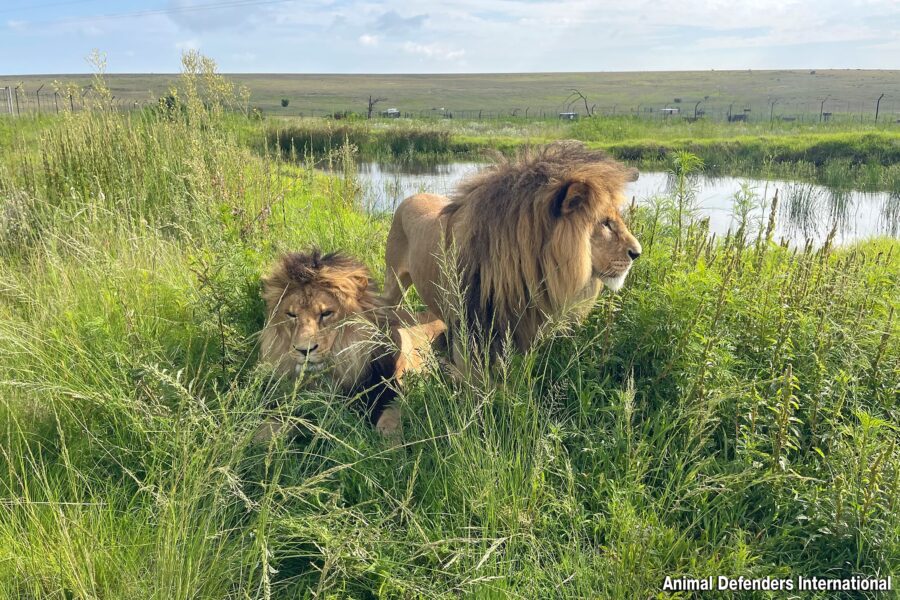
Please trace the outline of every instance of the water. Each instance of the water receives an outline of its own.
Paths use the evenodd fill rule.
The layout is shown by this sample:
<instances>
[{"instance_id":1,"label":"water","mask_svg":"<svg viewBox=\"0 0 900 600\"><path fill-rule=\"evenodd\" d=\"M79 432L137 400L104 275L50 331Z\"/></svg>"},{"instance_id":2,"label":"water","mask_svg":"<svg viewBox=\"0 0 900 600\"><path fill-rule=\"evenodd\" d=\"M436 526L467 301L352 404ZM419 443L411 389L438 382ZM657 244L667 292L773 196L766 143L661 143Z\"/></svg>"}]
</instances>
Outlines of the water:
<instances>
[{"instance_id":1,"label":"water","mask_svg":"<svg viewBox=\"0 0 900 600\"><path fill-rule=\"evenodd\" d=\"M900 236L900 194L883 192L875 193L833 189L803 182L778 180L769 181L738 177L700 177L693 181L693 197L694 217L709 218L710 231L721 236L737 228L734 212L735 196L745 185L753 194L750 218L756 227L765 226L768 216L766 209L777 189L779 196L779 207L775 237L777 241L783 238L801 244L807 239L822 243L833 226L837 224L836 243L844 243L877 235ZM402 199L419 192L449 195L459 181L479 170L484 164L470 162L456 162L428 166L375 163L359 163L358 178L362 191L363 206L372 211L392 211ZM668 172L642 172L638 181L628 184L627 195L639 204L659 204L671 197L672 182Z\"/></svg>"}]
</instances>

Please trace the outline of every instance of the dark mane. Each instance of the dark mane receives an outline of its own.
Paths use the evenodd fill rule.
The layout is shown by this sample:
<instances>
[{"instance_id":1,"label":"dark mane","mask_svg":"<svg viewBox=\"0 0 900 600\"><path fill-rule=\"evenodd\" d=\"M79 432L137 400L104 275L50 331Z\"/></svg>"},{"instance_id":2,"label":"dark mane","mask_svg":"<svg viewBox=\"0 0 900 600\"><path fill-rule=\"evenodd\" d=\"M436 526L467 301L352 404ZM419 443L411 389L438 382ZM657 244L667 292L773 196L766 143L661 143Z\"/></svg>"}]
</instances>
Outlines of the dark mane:
<instances>
[{"instance_id":1,"label":"dark mane","mask_svg":"<svg viewBox=\"0 0 900 600\"><path fill-rule=\"evenodd\" d=\"M305 253L297 252L286 253L281 257L280 262L285 278L298 285L308 285L312 284L327 285L342 274L351 271L368 271L367 267L360 262L339 252L323 254L316 247Z\"/></svg>"},{"instance_id":2,"label":"dark mane","mask_svg":"<svg viewBox=\"0 0 900 600\"><path fill-rule=\"evenodd\" d=\"M322 253L317 247L304 252L292 252L282 255L269 275L263 278L263 295L270 307L278 302L282 296L297 290L316 288L330 292L345 306L358 306L365 310L380 307L383 303L375 290L369 270L363 263L340 252Z\"/></svg>"}]
</instances>

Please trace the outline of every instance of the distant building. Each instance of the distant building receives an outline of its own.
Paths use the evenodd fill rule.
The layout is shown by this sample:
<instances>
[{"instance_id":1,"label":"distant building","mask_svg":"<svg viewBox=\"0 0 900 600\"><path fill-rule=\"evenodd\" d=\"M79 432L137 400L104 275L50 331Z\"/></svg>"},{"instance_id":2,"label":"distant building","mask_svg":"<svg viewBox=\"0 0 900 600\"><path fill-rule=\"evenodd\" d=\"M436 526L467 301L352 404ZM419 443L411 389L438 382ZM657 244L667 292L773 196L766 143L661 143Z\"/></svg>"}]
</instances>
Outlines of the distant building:
<instances>
[{"instance_id":1,"label":"distant building","mask_svg":"<svg viewBox=\"0 0 900 600\"><path fill-rule=\"evenodd\" d=\"M668 107L660 109L660 113L664 115L675 115L680 113L680 109L676 107Z\"/></svg>"},{"instance_id":2,"label":"distant building","mask_svg":"<svg viewBox=\"0 0 900 600\"><path fill-rule=\"evenodd\" d=\"M389 108L381 112L381 116L388 118L400 118L401 114L398 108Z\"/></svg>"},{"instance_id":3,"label":"distant building","mask_svg":"<svg viewBox=\"0 0 900 600\"><path fill-rule=\"evenodd\" d=\"M577 120L578 116L578 114L574 112L560 112L559 115L559 119L562 120Z\"/></svg>"}]
</instances>

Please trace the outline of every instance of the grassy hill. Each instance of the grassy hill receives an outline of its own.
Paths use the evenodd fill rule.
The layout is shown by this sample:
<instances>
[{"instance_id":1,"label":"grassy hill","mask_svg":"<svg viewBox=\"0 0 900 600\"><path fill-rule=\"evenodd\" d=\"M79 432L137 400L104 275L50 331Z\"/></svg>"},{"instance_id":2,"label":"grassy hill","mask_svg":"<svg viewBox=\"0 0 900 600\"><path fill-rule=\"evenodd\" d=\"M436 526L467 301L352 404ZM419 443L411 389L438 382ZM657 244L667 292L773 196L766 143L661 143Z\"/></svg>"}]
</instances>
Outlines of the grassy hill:
<instances>
[{"instance_id":1,"label":"grassy hill","mask_svg":"<svg viewBox=\"0 0 900 600\"><path fill-rule=\"evenodd\" d=\"M477 74L449 75L229 74L233 82L251 89L252 103L270 114L307 115L346 110L365 112L369 95L386 98L377 108L396 107L402 111L419 115L435 115L441 107L462 116L509 114L539 114L554 115L568 106L584 113L583 101L566 103L573 87L581 91L601 113L622 113L668 106L679 107L687 114L693 114L695 102L704 101L699 108L723 118L730 106L733 114L750 107L752 117L767 118L771 113L784 116L819 114L823 99L825 111L873 118L877 96L886 94L881 106L885 118L900 116L900 71L873 70L749 71ZM178 76L170 74L123 74L107 76L109 85L116 98L127 105L163 95ZM53 106L52 81L74 82L83 87L91 83L88 75L43 75L8 77L0 76L0 86L24 84L30 110L37 109L34 92L44 83L43 109ZM280 107L282 97L291 100L287 108Z\"/></svg>"}]
</instances>

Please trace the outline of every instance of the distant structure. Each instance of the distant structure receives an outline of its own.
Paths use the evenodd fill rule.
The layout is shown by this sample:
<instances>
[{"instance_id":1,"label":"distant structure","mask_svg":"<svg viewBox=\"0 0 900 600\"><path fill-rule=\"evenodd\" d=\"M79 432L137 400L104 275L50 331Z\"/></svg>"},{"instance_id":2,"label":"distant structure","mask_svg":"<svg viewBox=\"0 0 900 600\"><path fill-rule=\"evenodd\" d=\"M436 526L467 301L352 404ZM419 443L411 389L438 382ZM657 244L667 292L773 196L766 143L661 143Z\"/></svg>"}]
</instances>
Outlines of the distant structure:
<instances>
[{"instance_id":1,"label":"distant structure","mask_svg":"<svg viewBox=\"0 0 900 600\"><path fill-rule=\"evenodd\" d=\"M381 112L381 116L387 118L399 118L401 115L400 110L396 108L389 108Z\"/></svg>"},{"instance_id":2,"label":"distant structure","mask_svg":"<svg viewBox=\"0 0 900 600\"><path fill-rule=\"evenodd\" d=\"M666 107L659 110L659 112L665 116L676 115L680 113L680 109L676 107Z\"/></svg>"},{"instance_id":3,"label":"distant structure","mask_svg":"<svg viewBox=\"0 0 900 600\"><path fill-rule=\"evenodd\" d=\"M577 120L578 116L579 115L575 112L560 112L558 118L561 120Z\"/></svg>"}]
</instances>

